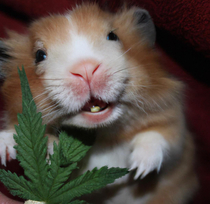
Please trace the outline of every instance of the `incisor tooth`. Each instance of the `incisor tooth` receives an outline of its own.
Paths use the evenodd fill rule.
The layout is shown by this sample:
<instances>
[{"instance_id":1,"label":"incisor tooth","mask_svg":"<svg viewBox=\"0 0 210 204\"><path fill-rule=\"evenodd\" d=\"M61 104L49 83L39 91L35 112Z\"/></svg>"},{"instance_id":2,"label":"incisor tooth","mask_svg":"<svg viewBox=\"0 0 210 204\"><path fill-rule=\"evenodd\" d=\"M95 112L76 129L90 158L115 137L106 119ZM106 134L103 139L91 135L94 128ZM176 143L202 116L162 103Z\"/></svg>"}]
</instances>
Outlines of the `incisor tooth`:
<instances>
[{"instance_id":1,"label":"incisor tooth","mask_svg":"<svg viewBox=\"0 0 210 204\"><path fill-rule=\"evenodd\" d=\"M100 111L100 107L98 106L94 106L92 107L91 108L91 112L99 112Z\"/></svg>"}]
</instances>

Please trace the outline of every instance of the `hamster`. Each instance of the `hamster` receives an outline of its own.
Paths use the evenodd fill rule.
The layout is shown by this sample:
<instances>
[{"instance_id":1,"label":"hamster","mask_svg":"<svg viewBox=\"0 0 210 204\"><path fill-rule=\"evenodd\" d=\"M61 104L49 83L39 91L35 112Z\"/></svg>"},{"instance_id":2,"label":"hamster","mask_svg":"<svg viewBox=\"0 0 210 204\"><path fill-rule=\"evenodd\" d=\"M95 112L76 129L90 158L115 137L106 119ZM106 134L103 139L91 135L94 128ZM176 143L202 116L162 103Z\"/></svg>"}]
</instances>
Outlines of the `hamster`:
<instances>
[{"instance_id":1,"label":"hamster","mask_svg":"<svg viewBox=\"0 0 210 204\"><path fill-rule=\"evenodd\" d=\"M0 133L1 144L0 149L1 162L6 165L6 153L12 158L16 158L16 153L12 147L15 143L13 139L14 130L13 125L17 123L17 113L21 112L21 91L17 68L24 65L34 99L45 123L47 124L47 135L49 132L49 152L52 151L52 141L57 140L51 129L65 126L81 130L85 133L94 132L95 141L91 150L81 164L80 173L102 166L128 168L130 173L104 189L85 198L92 203L112 204L183 204L189 201L197 188L197 179L194 169L194 146L192 137L186 126L183 108L183 95L184 85L166 72L154 47L155 39L155 27L149 14L146 10L135 7L128 9L123 9L115 14L109 13L102 10L95 4L84 4L63 15L53 15L39 19L31 24L27 34L21 35L10 31L8 39L3 39L0 44L1 52L1 74L4 78L2 91L5 102L5 128Z\"/></svg>"}]
</instances>

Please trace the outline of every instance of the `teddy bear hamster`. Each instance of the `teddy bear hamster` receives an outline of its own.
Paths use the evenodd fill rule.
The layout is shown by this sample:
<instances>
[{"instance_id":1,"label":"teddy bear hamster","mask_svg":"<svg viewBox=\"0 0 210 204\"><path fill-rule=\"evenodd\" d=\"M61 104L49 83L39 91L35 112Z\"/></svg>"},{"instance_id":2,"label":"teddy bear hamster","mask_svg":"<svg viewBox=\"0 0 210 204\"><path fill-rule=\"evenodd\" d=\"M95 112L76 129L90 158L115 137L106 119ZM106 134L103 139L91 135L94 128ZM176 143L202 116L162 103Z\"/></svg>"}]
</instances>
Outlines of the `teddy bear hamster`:
<instances>
[{"instance_id":1,"label":"teddy bear hamster","mask_svg":"<svg viewBox=\"0 0 210 204\"><path fill-rule=\"evenodd\" d=\"M24 65L34 99L39 110L43 115L43 120L47 125L50 134L52 127L66 126L81 129L85 132L92 130L96 138L92 148L82 164L80 169L81 173L92 168L105 166L112 167L121 167L130 169L130 174L119 179L114 184L86 198L93 203L116 204L184 204L190 199L197 187L197 180L194 170L194 146L191 135L187 129L183 109L183 84L170 75L164 70L154 46L155 40L155 27L149 14L146 10L135 7L128 9L123 9L115 14L109 13L102 10L95 4L84 4L63 15L53 15L39 19L32 23L27 34L21 35L10 31L7 39L2 39L0 46L0 72L4 80L2 91L5 103L5 115L4 120L5 128L0 133L1 144L0 149L1 162L6 165L6 153L12 158L16 158L16 151L12 148L15 143L13 139L14 130L13 125L17 123L17 113L21 111L21 92L19 79L16 67ZM50 135L49 144L49 152L51 151L52 141L57 140L55 136Z\"/></svg>"}]
</instances>

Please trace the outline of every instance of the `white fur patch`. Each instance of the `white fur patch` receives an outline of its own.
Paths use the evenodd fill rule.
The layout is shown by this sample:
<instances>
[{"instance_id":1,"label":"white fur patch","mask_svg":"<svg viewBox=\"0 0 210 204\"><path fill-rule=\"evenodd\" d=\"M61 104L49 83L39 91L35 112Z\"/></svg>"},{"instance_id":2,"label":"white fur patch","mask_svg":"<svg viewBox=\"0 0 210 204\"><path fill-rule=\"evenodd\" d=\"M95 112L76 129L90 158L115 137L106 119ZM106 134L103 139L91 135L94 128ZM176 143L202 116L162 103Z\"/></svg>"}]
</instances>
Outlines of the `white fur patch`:
<instances>
[{"instance_id":1,"label":"white fur patch","mask_svg":"<svg viewBox=\"0 0 210 204\"><path fill-rule=\"evenodd\" d=\"M91 170L96 167L100 168L104 166L108 166L109 168L114 167L127 168L128 166L128 159L130 148L129 150L129 146L126 142L125 144L120 144L113 147L102 147L97 145L97 144L92 147L89 153L88 163L82 169L82 173L83 173L88 170ZM127 181L127 179L128 175L125 176L116 180L115 183L116 184L122 183L126 181Z\"/></svg>"},{"instance_id":2,"label":"white fur patch","mask_svg":"<svg viewBox=\"0 0 210 204\"><path fill-rule=\"evenodd\" d=\"M168 148L168 144L161 134L157 132L153 131L149 131L149 132L142 133L136 136L133 140L131 144L132 148L132 152L130 156L130 170L133 170L137 168L135 178L136 179L140 176L142 178L152 171L155 170L159 171L161 167L163 161L164 155L166 152Z\"/></svg>"},{"instance_id":3,"label":"white fur patch","mask_svg":"<svg viewBox=\"0 0 210 204\"><path fill-rule=\"evenodd\" d=\"M77 62L81 60L81 61L85 59L97 59L99 62L97 55L97 53L93 51L93 43L92 43L89 41L88 41L87 37L83 36L84 35L79 35L76 33L72 33L71 38L71 56L71 60L73 60L73 62Z\"/></svg>"},{"instance_id":4,"label":"white fur patch","mask_svg":"<svg viewBox=\"0 0 210 204\"><path fill-rule=\"evenodd\" d=\"M16 144L13 138L13 134L15 133L15 130L11 129L13 130L9 130L1 131L0 134L0 150L1 164L5 166L6 166L7 154L8 154L10 158L15 159L16 157L16 150L13 148Z\"/></svg>"}]
</instances>

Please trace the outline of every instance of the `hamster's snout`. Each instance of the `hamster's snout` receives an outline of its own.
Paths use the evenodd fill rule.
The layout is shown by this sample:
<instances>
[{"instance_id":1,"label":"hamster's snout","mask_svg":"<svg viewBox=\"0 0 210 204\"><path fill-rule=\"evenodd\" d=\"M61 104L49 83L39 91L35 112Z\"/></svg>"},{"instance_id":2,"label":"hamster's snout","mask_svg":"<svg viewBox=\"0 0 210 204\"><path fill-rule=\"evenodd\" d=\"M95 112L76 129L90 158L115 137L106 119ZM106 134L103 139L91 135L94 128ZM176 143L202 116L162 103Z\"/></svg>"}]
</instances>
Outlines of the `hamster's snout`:
<instances>
[{"instance_id":1,"label":"hamster's snout","mask_svg":"<svg viewBox=\"0 0 210 204\"><path fill-rule=\"evenodd\" d=\"M88 98L92 97L92 96L99 99L107 95L104 92L111 87L109 87L110 80L111 82L110 76L107 72L107 65L106 65L98 60L93 58L85 58L87 59L83 59L79 60L72 65L68 70L68 76L66 79L66 88L67 86L71 90L75 97L79 97L80 98L80 102L82 102Z\"/></svg>"},{"instance_id":2,"label":"hamster's snout","mask_svg":"<svg viewBox=\"0 0 210 204\"><path fill-rule=\"evenodd\" d=\"M74 66L70 71L70 73L74 76L78 78L78 76L81 80L81 78L87 81L88 85L89 84L93 76L100 66L100 62L99 64L96 60L86 60L81 62L80 62L75 65Z\"/></svg>"}]
</instances>

